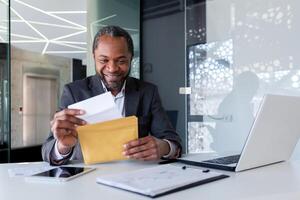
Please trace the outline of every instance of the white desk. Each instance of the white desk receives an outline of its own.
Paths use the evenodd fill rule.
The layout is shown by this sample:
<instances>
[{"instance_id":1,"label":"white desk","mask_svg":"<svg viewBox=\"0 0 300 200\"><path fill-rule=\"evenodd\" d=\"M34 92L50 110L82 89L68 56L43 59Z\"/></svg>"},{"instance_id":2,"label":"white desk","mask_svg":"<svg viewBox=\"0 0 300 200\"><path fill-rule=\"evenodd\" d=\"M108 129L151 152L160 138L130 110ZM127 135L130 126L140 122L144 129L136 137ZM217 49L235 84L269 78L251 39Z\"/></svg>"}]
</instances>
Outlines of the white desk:
<instances>
[{"instance_id":1,"label":"white desk","mask_svg":"<svg viewBox=\"0 0 300 200\"><path fill-rule=\"evenodd\" d=\"M213 200L240 200L244 199L251 200L300 200L300 161L290 161L238 173L223 172L230 175L231 177L168 195L157 198L158 199L187 200L198 199ZM97 176L104 174L108 174L122 172L147 167L155 165L155 163L148 163L133 161L125 161L121 162L95 165L98 169L94 171L63 184L47 183L36 183L26 182L23 177L9 177L8 170L10 168L22 167L22 164L0 164L0 199L7 200L65 200L69 199L76 200L114 200L118 199L123 200L132 200L151 199L147 197L106 186L100 185L95 182ZM33 167L38 166L47 165L47 163L30 163Z\"/></svg>"}]
</instances>

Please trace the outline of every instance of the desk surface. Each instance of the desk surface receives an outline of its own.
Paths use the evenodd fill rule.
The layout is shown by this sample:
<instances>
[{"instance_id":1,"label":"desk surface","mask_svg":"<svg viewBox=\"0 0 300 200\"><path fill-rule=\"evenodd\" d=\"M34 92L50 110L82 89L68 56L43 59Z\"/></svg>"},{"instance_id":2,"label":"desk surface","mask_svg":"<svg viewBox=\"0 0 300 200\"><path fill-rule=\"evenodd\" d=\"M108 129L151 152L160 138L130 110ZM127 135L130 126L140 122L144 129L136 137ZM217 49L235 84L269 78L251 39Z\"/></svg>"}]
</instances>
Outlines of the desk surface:
<instances>
[{"instance_id":1,"label":"desk surface","mask_svg":"<svg viewBox=\"0 0 300 200\"><path fill-rule=\"evenodd\" d=\"M252 200L283 200L281 199L294 200L300 200L300 161L289 161L238 173L222 172L231 176L229 178L199 186L175 193L157 198L162 200L169 199L184 200L188 199L223 200L239 200L243 199ZM23 177L10 177L8 173L8 169L16 168L24 166L26 164L0 164L0 199L7 200L17 200L21 199L36 200L67 200L65 199L79 200L110 199L108 200L123 199L138 200L151 198L102 185L96 183L96 177L105 174L110 174L154 166L157 163L149 163L133 161L124 161L120 162L92 165L98 168L94 171L63 184L47 183L26 182ZM34 167L48 165L47 163L28 163Z\"/></svg>"}]
</instances>

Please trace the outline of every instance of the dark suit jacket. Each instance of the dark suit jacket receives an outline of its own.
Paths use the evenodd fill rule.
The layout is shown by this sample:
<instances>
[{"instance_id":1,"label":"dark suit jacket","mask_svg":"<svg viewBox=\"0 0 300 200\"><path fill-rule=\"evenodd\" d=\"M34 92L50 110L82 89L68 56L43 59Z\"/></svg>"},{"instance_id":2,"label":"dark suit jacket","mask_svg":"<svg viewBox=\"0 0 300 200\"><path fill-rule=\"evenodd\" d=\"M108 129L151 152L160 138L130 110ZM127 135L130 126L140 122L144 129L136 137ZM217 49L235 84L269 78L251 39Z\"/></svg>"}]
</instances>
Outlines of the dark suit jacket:
<instances>
[{"instance_id":1,"label":"dark suit jacket","mask_svg":"<svg viewBox=\"0 0 300 200\"><path fill-rule=\"evenodd\" d=\"M170 122L162 106L158 92L157 87L152 84L144 82L134 78L128 77L126 81L125 92L125 98L124 103L126 116L130 116L134 115L138 117L139 137L144 137L150 134L158 138L172 141L178 145L181 150L181 139L175 131ZM94 75L78 81L65 85L61 100L60 110L66 108L71 104L87 99L105 92L102 86L100 76ZM45 161L52 163L50 156L55 143L55 140L52 133L51 133L42 147L42 156ZM83 160L81 149L78 142L74 148L70 156L59 164L64 164L68 162L68 160Z\"/></svg>"}]
</instances>

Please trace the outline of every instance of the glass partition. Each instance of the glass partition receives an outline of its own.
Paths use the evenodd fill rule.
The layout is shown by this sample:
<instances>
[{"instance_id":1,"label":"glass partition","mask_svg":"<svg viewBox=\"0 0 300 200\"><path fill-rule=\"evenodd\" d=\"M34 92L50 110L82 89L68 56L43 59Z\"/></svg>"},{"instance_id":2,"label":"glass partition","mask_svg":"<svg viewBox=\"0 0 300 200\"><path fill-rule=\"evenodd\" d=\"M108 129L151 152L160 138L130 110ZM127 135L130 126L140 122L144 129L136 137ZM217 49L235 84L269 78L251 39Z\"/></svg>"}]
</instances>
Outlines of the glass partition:
<instances>
[{"instance_id":1,"label":"glass partition","mask_svg":"<svg viewBox=\"0 0 300 200\"><path fill-rule=\"evenodd\" d=\"M288 1L282 0L255 0L251 1L227 0L201 1L191 1L187 0L185 9L186 19L187 65L187 79L188 85L191 89L191 93L188 97L187 113L188 117L188 152L205 152L215 151L219 153L239 152L242 148L250 129L264 93L300 95L300 62L298 54L300 47L297 42L300 31L299 26L300 17L297 11L300 7L299 1L295 0Z\"/></svg>"},{"instance_id":2,"label":"glass partition","mask_svg":"<svg viewBox=\"0 0 300 200\"><path fill-rule=\"evenodd\" d=\"M36 148L38 152L30 151L40 156L40 150L39 146L45 141L50 131L50 122L54 114L58 109L60 96L64 85L72 80L72 59L84 60L86 57L86 26L85 28L86 1L81 0L77 1L64 1L55 0L51 1L11 1L11 72L11 111L12 126L11 131L11 144L12 150L20 150L19 152L25 151L24 149ZM21 156L30 158L31 155L25 155Z\"/></svg>"},{"instance_id":3,"label":"glass partition","mask_svg":"<svg viewBox=\"0 0 300 200\"><path fill-rule=\"evenodd\" d=\"M0 163L9 161L10 137L10 100L9 102L10 94L10 85L9 70L10 66L9 35L9 28L10 30L9 23L9 1L4 1L0 1Z\"/></svg>"}]
</instances>

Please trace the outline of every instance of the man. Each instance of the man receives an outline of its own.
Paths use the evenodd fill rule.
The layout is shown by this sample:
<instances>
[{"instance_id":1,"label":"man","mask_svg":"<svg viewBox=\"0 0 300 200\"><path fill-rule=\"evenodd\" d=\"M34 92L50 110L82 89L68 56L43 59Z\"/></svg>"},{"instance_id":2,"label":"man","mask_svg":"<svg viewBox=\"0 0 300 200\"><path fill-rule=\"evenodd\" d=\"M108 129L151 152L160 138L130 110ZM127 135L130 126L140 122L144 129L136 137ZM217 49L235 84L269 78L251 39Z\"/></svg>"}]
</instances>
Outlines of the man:
<instances>
[{"instance_id":1,"label":"man","mask_svg":"<svg viewBox=\"0 0 300 200\"><path fill-rule=\"evenodd\" d=\"M139 139L131 141L124 145L124 149L123 154L130 159L145 160L156 160L162 157L173 158L179 156L181 151L181 140L171 125L165 112L162 107L156 86L128 76L132 59L134 54L132 39L128 33L120 27L114 26L108 26L103 28L96 34L93 44L93 53L96 69L96 75L88 77L82 80L76 81L65 86L61 99L60 111L55 114L51 124L51 133L42 147L42 155L44 160L53 164L65 164L70 160L83 160L82 154L77 134L76 128L87 123L76 116L84 114L84 110L71 109L67 109L68 105L81 101L100 94L109 91L114 95L114 99L123 116L129 116L134 115L138 117L139 135Z\"/></svg>"}]
</instances>

